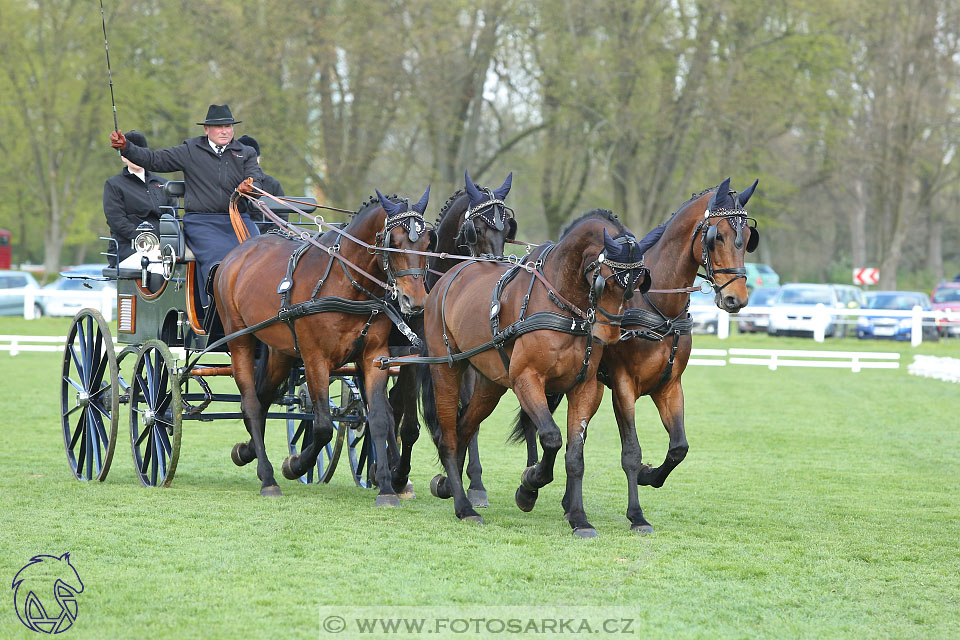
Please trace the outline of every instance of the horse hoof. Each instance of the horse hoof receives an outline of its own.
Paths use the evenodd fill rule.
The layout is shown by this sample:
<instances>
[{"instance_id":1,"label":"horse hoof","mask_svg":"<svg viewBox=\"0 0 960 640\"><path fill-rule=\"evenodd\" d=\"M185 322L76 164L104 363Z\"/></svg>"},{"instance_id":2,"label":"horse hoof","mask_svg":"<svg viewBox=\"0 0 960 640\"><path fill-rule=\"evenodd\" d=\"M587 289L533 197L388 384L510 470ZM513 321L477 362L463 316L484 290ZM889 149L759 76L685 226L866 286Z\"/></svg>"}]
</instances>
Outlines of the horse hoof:
<instances>
[{"instance_id":1,"label":"horse hoof","mask_svg":"<svg viewBox=\"0 0 960 640\"><path fill-rule=\"evenodd\" d=\"M521 475L521 485L525 488L531 491L536 491L540 488L532 483L532 477L536 471L536 465L533 465L526 468Z\"/></svg>"},{"instance_id":2,"label":"horse hoof","mask_svg":"<svg viewBox=\"0 0 960 640\"><path fill-rule=\"evenodd\" d=\"M431 494L435 497L442 499L447 499L453 496L450 495L446 495L446 492L441 492L440 487L440 483L445 481L445 476L438 474L431 480L430 487Z\"/></svg>"},{"instance_id":3,"label":"horse hoof","mask_svg":"<svg viewBox=\"0 0 960 640\"><path fill-rule=\"evenodd\" d=\"M484 524L482 517L479 515L469 515L462 518L461 517L461 521L466 522L471 522L480 525Z\"/></svg>"},{"instance_id":4,"label":"horse hoof","mask_svg":"<svg viewBox=\"0 0 960 640\"><path fill-rule=\"evenodd\" d=\"M401 500L405 500L414 499L415 495L414 486L412 482L408 480L404 488L398 495Z\"/></svg>"},{"instance_id":5,"label":"horse hoof","mask_svg":"<svg viewBox=\"0 0 960 640\"><path fill-rule=\"evenodd\" d=\"M532 511L536 503L538 495L538 490L530 490L522 486L517 489L515 496L515 500L518 507L521 511L528 512Z\"/></svg>"},{"instance_id":6,"label":"horse hoof","mask_svg":"<svg viewBox=\"0 0 960 640\"><path fill-rule=\"evenodd\" d=\"M236 443L233 448L231 452L231 458L235 465L240 467L244 466L253 460L253 458L249 459L244 459L240 452L241 447L243 447L246 443Z\"/></svg>"},{"instance_id":7,"label":"horse hoof","mask_svg":"<svg viewBox=\"0 0 960 640\"><path fill-rule=\"evenodd\" d=\"M263 497L267 497L272 498L281 497L282 493L280 487L277 485L262 487L259 494Z\"/></svg>"},{"instance_id":8,"label":"horse hoof","mask_svg":"<svg viewBox=\"0 0 960 640\"><path fill-rule=\"evenodd\" d=\"M642 524L635 524L631 525L631 531L636 532L640 534L652 534L654 531L653 527L647 523Z\"/></svg>"},{"instance_id":9,"label":"horse hoof","mask_svg":"<svg viewBox=\"0 0 960 640\"><path fill-rule=\"evenodd\" d=\"M293 467L296 463L299 457L299 454L293 454L285 458L281 466L282 475L289 480L296 480L299 478L299 474L297 474L293 471Z\"/></svg>"},{"instance_id":10,"label":"horse hoof","mask_svg":"<svg viewBox=\"0 0 960 640\"><path fill-rule=\"evenodd\" d=\"M399 497L395 494L380 494L376 496L375 507L399 507L400 505Z\"/></svg>"},{"instance_id":11,"label":"horse hoof","mask_svg":"<svg viewBox=\"0 0 960 640\"><path fill-rule=\"evenodd\" d=\"M468 489L467 496L473 507L478 508L488 508L489 504L486 491L478 489Z\"/></svg>"},{"instance_id":12,"label":"horse hoof","mask_svg":"<svg viewBox=\"0 0 960 640\"><path fill-rule=\"evenodd\" d=\"M577 528L573 530L573 535L580 538L595 538L599 536L595 528L591 527L584 527L582 528Z\"/></svg>"}]
</instances>

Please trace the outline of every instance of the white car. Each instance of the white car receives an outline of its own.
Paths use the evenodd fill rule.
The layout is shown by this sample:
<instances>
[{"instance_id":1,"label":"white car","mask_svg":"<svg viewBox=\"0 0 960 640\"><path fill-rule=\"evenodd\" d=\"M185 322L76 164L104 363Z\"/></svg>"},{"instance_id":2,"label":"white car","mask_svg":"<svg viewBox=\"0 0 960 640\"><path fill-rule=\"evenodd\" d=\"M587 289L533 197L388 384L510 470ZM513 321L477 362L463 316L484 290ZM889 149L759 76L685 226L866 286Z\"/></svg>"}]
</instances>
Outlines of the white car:
<instances>
[{"instance_id":1,"label":"white car","mask_svg":"<svg viewBox=\"0 0 960 640\"><path fill-rule=\"evenodd\" d=\"M692 331L695 333L717 333L720 311L715 302L715 296L712 290L708 293L698 292L691 293L689 311L693 320L693 326ZM695 284L700 284L699 278Z\"/></svg>"},{"instance_id":2,"label":"white car","mask_svg":"<svg viewBox=\"0 0 960 640\"><path fill-rule=\"evenodd\" d=\"M112 310L116 309L117 295L115 283L104 278L102 272L107 265L90 264L79 265L63 272L58 279L44 287L38 295L42 303L45 314L51 316L73 316L82 308L94 308L103 311L108 299Z\"/></svg>"},{"instance_id":3,"label":"white car","mask_svg":"<svg viewBox=\"0 0 960 640\"><path fill-rule=\"evenodd\" d=\"M774 336L784 334L812 336L819 325L823 323L825 336L833 336L837 331L837 318L832 313L842 306L834 287L828 284L791 283L782 286L780 291L771 303L767 333Z\"/></svg>"}]
</instances>

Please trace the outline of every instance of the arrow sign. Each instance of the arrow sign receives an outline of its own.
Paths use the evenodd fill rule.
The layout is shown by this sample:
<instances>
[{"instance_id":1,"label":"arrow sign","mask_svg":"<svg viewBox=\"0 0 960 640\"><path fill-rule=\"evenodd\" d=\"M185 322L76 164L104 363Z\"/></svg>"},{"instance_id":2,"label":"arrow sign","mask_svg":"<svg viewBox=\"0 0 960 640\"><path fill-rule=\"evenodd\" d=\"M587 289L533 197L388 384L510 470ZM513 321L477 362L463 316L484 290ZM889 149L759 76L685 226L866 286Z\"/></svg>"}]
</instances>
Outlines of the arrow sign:
<instances>
[{"instance_id":1,"label":"arrow sign","mask_svg":"<svg viewBox=\"0 0 960 640\"><path fill-rule=\"evenodd\" d=\"M853 283L860 285L875 285L879 283L879 269L875 268L859 268L853 270Z\"/></svg>"}]
</instances>

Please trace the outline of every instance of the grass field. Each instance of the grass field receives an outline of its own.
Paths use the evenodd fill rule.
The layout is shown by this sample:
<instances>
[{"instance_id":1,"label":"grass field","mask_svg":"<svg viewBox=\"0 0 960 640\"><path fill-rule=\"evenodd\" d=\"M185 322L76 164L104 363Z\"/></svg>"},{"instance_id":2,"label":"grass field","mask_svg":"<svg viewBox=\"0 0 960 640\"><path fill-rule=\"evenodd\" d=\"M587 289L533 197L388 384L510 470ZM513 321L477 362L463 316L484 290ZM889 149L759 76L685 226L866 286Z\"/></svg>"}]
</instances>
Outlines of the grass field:
<instances>
[{"instance_id":1,"label":"grass field","mask_svg":"<svg viewBox=\"0 0 960 640\"><path fill-rule=\"evenodd\" d=\"M633 633L649 637L772 638L960 638L960 389L958 385L907 375L913 353L960 356L958 341L910 346L843 340L818 348L900 350L904 355L899 371L769 370L759 366L689 367L684 377L689 455L661 489L641 488L641 504L657 532L646 537L629 532L617 433L607 398L590 427L584 492L587 514L601 537L587 541L573 537L558 504L563 491L562 456L555 483L542 490L534 512L520 513L512 500L524 463L524 449L503 444L516 404L510 394L480 432L490 504L483 527L455 521L451 503L430 497L428 482L439 470L434 447L426 435L417 443L412 476L419 497L397 509L374 509L372 493L355 487L347 474L339 474L329 486L306 486L281 479L283 499L262 500L253 467L237 468L229 460L230 447L246 435L241 422L185 423L179 467L170 490L140 488L132 467L127 426L123 420L113 465L106 483L90 485L73 480L66 466L59 424L59 354L0 352L0 574L8 582L33 555L69 553L85 585L77 619L67 638L318 637L318 607L376 605L387 615L401 605L438 605L469 613L471 604L626 608L636 620ZM649 400L638 402L638 425L645 461L660 463L668 440ZM766 346L815 348L811 340L732 336L727 342L697 335L696 347ZM65 334L70 320L0 320L0 334ZM0 637L35 637L17 620L9 594L0 610ZM285 429L276 421L268 425L267 446L277 472L285 453Z\"/></svg>"}]
</instances>

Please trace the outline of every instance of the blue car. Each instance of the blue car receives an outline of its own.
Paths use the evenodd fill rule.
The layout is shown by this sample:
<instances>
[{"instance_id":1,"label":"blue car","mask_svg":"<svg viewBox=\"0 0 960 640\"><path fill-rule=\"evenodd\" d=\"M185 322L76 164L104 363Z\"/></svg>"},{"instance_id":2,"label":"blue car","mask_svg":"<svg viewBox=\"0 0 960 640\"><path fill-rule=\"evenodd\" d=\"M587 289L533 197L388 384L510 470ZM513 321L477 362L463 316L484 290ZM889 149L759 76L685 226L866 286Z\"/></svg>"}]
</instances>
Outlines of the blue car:
<instances>
[{"instance_id":1,"label":"blue car","mask_svg":"<svg viewBox=\"0 0 960 640\"><path fill-rule=\"evenodd\" d=\"M916 306L920 306L923 311L928 312L933 310L928 296L921 292L897 291L878 291L871 294L862 309L876 312L860 316L857 326L857 337L861 339L889 339L907 341L911 339L913 318L901 315L884 314L883 311L910 311ZM925 319L922 330L923 340L937 340L939 336L935 325Z\"/></svg>"}]
</instances>

